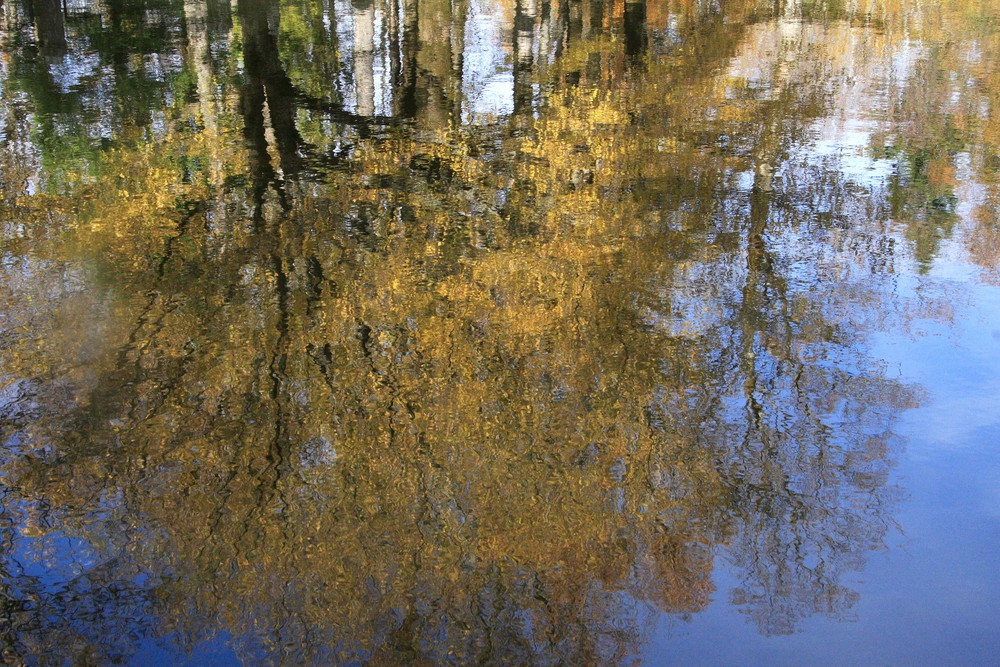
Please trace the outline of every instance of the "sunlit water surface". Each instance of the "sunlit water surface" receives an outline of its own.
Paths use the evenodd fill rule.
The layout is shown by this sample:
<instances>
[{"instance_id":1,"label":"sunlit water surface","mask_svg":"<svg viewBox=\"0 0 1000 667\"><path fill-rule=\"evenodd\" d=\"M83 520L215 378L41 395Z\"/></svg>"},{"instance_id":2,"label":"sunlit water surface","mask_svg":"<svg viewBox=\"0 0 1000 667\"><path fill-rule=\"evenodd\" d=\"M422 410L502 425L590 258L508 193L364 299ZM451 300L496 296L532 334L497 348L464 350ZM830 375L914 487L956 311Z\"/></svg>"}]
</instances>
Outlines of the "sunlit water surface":
<instances>
[{"instance_id":1,"label":"sunlit water surface","mask_svg":"<svg viewBox=\"0 0 1000 667\"><path fill-rule=\"evenodd\" d=\"M995 2L672 0L280 0L11 0L0 13L0 661L15 664L991 664L1000 652L1000 94L1000 6Z\"/></svg>"}]
</instances>

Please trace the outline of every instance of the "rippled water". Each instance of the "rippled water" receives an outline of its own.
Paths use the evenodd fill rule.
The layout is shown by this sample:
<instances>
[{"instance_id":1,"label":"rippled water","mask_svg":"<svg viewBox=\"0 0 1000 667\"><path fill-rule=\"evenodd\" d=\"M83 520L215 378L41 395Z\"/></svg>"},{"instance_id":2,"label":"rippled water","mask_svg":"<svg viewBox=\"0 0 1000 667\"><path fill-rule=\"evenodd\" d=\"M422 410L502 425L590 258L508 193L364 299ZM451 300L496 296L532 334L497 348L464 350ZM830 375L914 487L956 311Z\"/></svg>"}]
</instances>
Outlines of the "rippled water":
<instances>
[{"instance_id":1,"label":"rippled water","mask_svg":"<svg viewBox=\"0 0 1000 667\"><path fill-rule=\"evenodd\" d=\"M1000 353L1000 3L990 1L518 0L7 0L0 14L0 661L16 664L987 664L1000 656Z\"/></svg>"}]
</instances>

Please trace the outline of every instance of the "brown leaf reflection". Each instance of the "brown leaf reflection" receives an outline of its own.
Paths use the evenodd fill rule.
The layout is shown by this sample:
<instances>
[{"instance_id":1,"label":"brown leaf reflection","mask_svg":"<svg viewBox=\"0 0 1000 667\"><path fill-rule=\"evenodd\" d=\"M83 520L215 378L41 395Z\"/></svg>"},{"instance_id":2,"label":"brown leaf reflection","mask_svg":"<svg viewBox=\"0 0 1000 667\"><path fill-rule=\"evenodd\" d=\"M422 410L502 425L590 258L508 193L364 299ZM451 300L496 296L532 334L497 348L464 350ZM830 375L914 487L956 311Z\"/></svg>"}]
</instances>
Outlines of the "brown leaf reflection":
<instances>
[{"instance_id":1,"label":"brown leaf reflection","mask_svg":"<svg viewBox=\"0 0 1000 667\"><path fill-rule=\"evenodd\" d=\"M894 21L911 10L885 2L852 16L834 8L775 3L506 2L486 19L465 2L215 2L151 3L142 11L108 0L109 37L99 39L91 13L74 10L58 25L10 5L5 83L22 94L3 97L7 148L2 185L0 435L3 439L0 630L4 658L105 663L127 661L148 637L169 637L185 651L224 633L248 662L608 664L636 655L659 612L690 616L718 598L742 607L764 633L789 633L809 614L847 615L857 596L844 581L886 537L897 492L887 478L899 448L891 424L919 395L891 378L867 350L869 337L941 304L899 304L892 288L894 262L911 251L920 263L935 256L919 225L947 226L932 205L953 184L946 150L883 183L853 183L837 165L803 156L821 123L864 81L876 87L905 38ZM510 106L483 113L470 102L479 46L463 42L497 24L508 37L496 47L512 78ZM104 63L108 89L61 92L42 49L41 31L59 29L67 46ZM104 140L70 149L59 124L69 116ZM738 589L716 592L712 577L720 557L737 571ZM153 75L152 53L182 59L178 71ZM889 152L919 155L923 140L911 133ZM978 220L995 223L984 202Z\"/></svg>"}]
</instances>

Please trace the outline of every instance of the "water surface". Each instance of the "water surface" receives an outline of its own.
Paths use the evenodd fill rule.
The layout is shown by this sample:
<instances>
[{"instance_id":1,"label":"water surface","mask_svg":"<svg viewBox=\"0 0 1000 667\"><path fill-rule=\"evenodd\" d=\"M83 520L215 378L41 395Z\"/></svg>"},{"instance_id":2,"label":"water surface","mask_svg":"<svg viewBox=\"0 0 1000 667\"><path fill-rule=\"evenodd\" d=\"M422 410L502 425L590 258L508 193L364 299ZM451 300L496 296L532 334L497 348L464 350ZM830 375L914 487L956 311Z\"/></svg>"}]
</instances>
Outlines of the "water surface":
<instances>
[{"instance_id":1,"label":"water surface","mask_svg":"<svg viewBox=\"0 0 1000 667\"><path fill-rule=\"evenodd\" d=\"M234 0L7 0L0 18L0 660L17 664L986 664L1000 652L1000 451L1000 77L1000 4L989 2L677 0Z\"/></svg>"}]
</instances>

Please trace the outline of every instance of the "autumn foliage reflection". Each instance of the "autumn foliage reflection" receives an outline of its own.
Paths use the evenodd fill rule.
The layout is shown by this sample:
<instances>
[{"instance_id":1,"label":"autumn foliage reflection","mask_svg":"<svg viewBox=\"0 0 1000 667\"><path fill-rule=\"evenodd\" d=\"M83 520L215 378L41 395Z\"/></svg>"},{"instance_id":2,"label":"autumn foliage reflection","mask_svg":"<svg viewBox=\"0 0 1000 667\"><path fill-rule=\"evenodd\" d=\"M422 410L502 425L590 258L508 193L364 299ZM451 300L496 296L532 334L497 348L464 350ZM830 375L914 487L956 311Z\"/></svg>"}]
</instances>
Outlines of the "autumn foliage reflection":
<instances>
[{"instance_id":1,"label":"autumn foliage reflection","mask_svg":"<svg viewBox=\"0 0 1000 667\"><path fill-rule=\"evenodd\" d=\"M886 3L852 16L820 4L646 2L499 3L495 17L508 35L498 47L510 61L510 105L493 114L472 108L468 91L478 75L466 23L485 20L466 2L108 2L71 10L5 4L4 82L5 159L2 187L0 435L3 439L0 634L5 657L111 662L128 659L144 638L169 636L187 650L224 632L247 660L289 662L614 664L637 653L657 613L694 614L720 596L743 608L764 633L790 632L810 614L846 615L856 598L842 575L859 567L891 527L894 418L919 398L866 354L867 337L908 317L887 286L901 251L887 230L904 223L917 262L931 261L952 200L948 148L926 148L912 131L885 152L907 156L887 184L852 183L839 169L800 157L817 125L833 113L858 76L876 82L901 39L892 19L911 10ZM104 87L68 86L53 79L64 42L68 53L90 54ZM733 564L742 583L734 591L715 591L712 576L720 555ZM68 117L88 129L72 151L64 147ZM944 119L907 126L950 135ZM911 119L913 94L902 92L897 112ZM873 55L871 70L832 67ZM996 222L983 202L982 227Z\"/></svg>"}]
</instances>

